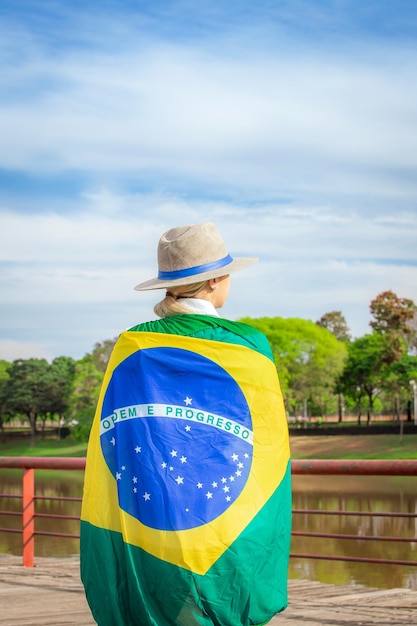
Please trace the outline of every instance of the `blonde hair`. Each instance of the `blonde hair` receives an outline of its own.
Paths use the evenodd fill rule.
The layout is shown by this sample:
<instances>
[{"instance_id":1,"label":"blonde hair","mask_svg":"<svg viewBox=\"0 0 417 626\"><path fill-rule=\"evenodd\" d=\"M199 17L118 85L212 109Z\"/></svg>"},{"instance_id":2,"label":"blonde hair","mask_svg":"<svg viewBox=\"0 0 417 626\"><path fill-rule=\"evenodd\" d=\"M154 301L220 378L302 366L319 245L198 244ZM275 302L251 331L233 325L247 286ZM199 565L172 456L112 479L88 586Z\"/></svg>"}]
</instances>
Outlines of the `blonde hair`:
<instances>
[{"instance_id":1,"label":"blonde hair","mask_svg":"<svg viewBox=\"0 0 417 626\"><path fill-rule=\"evenodd\" d=\"M178 314L193 313L192 309L181 303L181 298L191 298L196 297L199 292L206 286L208 281L201 281L203 282L194 283L187 285L182 285L176 288L174 287L167 290L165 297L158 303L154 307L154 313L161 318L164 318Z\"/></svg>"}]
</instances>

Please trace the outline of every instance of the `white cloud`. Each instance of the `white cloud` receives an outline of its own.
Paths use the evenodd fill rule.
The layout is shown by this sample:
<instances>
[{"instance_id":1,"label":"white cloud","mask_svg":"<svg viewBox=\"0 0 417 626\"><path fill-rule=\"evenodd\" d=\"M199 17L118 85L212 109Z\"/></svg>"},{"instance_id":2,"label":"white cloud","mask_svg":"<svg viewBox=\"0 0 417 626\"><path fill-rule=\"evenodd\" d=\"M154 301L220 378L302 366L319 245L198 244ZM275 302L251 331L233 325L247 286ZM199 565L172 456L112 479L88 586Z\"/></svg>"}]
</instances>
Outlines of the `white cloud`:
<instances>
[{"instance_id":1,"label":"white cloud","mask_svg":"<svg viewBox=\"0 0 417 626\"><path fill-rule=\"evenodd\" d=\"M212 219L216 223L233 255L258 255L261 261L251 269L233 276L233 289L223 314L233 319L245 316L266 316L299 317L315 320L331 310L342 310L354 335L359 336L369 330L369 303L380 292L388 289L417 302L417 266L415 256L417 226L413 216L404 214L398 221L391 219L376 220L358 213L335 215L321 208L269 206L259 211L229 204L194 203L192 207L172 196L163 201L135 196L134 203L138 208L138 217L131 217L131 197L114 198L115 212L97 210L97 197L88 211L66 215L49 214L24 216L8 213L0 217L0 248L8 268L0 276L0 301L7 304L0 329L0 337L8 331L14 337L35 337L41 347L35 353L63 353L79 357L91 349L95 342L115 336L120 330L153 317L152 308L161 293L139 294L133 290L134 285L156 275L156 245L162 231L176 224ZM104 193L100 197L109 204L109 196Z\"/></svg>"},{"instance_id":2,"label":"white cloud","mask_svg":"<svg viewBox=\"0 0 417 626\"><path fill-rule=\"evenodd\" d=\"M270 7L279 30L268 30L266 17L252 26L244 23L226 37L218 36L222 26L221 13L213 12L217 31L202 38L165 38L151 30L141 37L144 19L159 21L158 11L129 24L98 14L95 32L88 18L62 6L72 27L79 18L79 45L61 46L51 55L50 42L11 21L0 40L0 68L4 90L0 96L1 155L0 258L0 340L8 355L83 355L97 342L114 336L121 329L149 318L159 293L137 294L132 286L156 274L156 245L161 232L174 225L211 219L218 225L233 255L260 255L260 264L233 277L233 288L224 312L229 317L272 315L317 319L327 311L341 310L356 337L368 331L370 300L386 288L417 302L417 222L416 217L417 113L416 52L404 43L370 38L347 48L325 47L275 36L298 19L292 2L279 17ZM300 13L319 30L335 26L321 6L296 5ZM8 184L8 171L28 182Z\"/></svg>"},{"instance_id":3,"label":"white cloud","mask_svg":"<svg viewBox=\"0 0 417 626\"><path fill-rule=\"evenodd\" d=\"M44 358L50 361L55 357L45 346L40 343L32 342L25 342L0 339L0 359L11 362L17 359Z\"/></svg>"},{"instance_id":4,"label":"white cloud","mask_svg":"<svg viewBox=\"0 0 417 626\"><path fill-rule=\"evenodd\" d=\"M267 56L224 58L222 50L205 52L197 47L151 43L145 48L132 46L117 53L66 52L54 60L40 52L37 58L25 59L17 72L9 76L10 89L22 73L43 86L34 98L16 96L1 104L0 115L4 166L51 172L69 169L106 173L110 178L138 172L184 177L231 188L264 189L270 194L285 190L368 193L401 195L406 187L415 191L415 178L409 174L417 164L417 126L417 87L414 79L417 57L408 50L396 54L395 64L391 59L392 50L378 51L378 58L327 58L302 50L295 58L279 48ZM408 180L398 175L402 169L409 173Z\"/></svg>"}]
</instances>

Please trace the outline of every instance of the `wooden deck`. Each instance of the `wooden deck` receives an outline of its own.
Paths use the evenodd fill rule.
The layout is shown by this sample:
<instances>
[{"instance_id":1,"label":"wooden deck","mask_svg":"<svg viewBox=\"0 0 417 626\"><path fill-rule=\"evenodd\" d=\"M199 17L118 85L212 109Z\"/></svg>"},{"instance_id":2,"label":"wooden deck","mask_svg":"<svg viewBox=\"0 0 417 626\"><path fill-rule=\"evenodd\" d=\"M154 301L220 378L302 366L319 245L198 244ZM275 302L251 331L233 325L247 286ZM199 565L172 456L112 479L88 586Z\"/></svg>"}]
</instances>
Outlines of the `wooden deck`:
<instances>
[{"instance_id":1,"label":"wooden deck","mask_svg":"<svg viewBox=\"0 0 417 626\"><path fill-rule=\"evenodd\" d=\"M21 558L0 554L0 626L91 626L95 625L88 608L79 577L79 559L65 559L37 558L36 567L31 569L24 568L21 564ZM306 581L291 580L289 584L289 607L285 612L272 618L269 626L391 626L395 625L410 626L417 625L417 591L404 589L394 589L380 590L356 586L327 585Z\"/></svg>"}]
</instances>

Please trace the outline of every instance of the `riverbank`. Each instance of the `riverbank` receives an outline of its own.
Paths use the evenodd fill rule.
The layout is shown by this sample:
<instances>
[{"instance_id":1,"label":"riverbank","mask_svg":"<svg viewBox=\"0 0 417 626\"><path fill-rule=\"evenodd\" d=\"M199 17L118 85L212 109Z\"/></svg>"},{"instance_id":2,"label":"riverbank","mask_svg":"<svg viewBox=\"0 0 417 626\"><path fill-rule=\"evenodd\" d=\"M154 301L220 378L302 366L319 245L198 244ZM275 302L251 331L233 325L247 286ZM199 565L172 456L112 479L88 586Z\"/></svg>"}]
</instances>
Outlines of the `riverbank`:
<instances>
[{"instance_id":1,"label":"riverbank","mask_svg":"<svg viewBox=\"0 0 417 626\"><path fill-rule=\"evenodd\" d=\"M295 434L290 431L291 453L293 459L417 459L417 434L405 434L401 439L399 434L357 435L325 435ZM86 456L87 444L73 441L71 437L61 440L49 437L37 441L35 447L31 447L29 440L24 438L19 440L12 438L0 443L0 456L39 456L82 457Z\"/></svg>"},{"instance_id":2,"label":"riverbank","mask_svg":"<svg viewBox=\"0 0 417 626\"><path fill-rule=\"evenodd\" d=\"M291 455L293 459L379 459L383 460L406 459L417 459L417 434L403 435L402 441L398 435L385 435L381 434L368 436L352 435L342 435L320 436L298 435L290 438L291 442Z\"/></svg>"}]
</instances>

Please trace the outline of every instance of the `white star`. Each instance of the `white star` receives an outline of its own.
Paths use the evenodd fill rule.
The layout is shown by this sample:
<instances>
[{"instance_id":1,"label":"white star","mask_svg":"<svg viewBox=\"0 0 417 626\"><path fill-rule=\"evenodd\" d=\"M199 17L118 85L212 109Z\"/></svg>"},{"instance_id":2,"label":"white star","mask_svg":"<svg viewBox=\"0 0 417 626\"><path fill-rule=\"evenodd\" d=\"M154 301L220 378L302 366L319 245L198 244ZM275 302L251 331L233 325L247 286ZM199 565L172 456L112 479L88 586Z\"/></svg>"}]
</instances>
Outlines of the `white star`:
<instances>
[{"instance_id":1,"label":"white star","mask_svg":"<svg viewBox=\"0 0 417 626\"><path fill-rule=\"evenodd\" d=\"M232 460L234 461L237 461L239 457L238 455L234 453L232 456Z\"/></svg>"},{"instance_id":2,"label":"white star","mask_svg":"<svg viewBox=\"0 0 417 626\"><path fill-rule=\"evenodd\" d=\"M238 477L242 475L242 472L239 470L238 469L235 473Z\"/></svg>"},{"instance_id":3,"label":"white star","mask_svg":"<svg viewBox=\"0 0 417 626\"><path fill-rule=\"evenodd\" d=\"M212 487L215 488L218 486L218 483L215 481L212 482Z\"/></svg>"},{"instance_id":4,"label":"white star","mask_svg":"<svg viewBox=\"0 0 417 626\"><path fill-rule=\"evenodd\" d=\"M223 484L227 482L227 478L223 477L221 480L221 481Z\"/></svg>"},{"instance_id":5,"label":"white star","mask_svg":"<svg viewBox=\"0 0 417 626\"><path fill-rule=\"evenodd\" d=\"M192 399L187 396L184 400L184 403L188 406L192 404Z\"/></svg>"},{"instance_id":6,"label":"white star","mask_svg":"<svg viewBox=\"0 0 417 626\"><path fill-rule=\"evenodd\" d=\"M213 495L211 492L207 492L206 495L207 499L211 499Z\"/></svg>"},{"instance_id":7,"label":"white star","mask_svg":"<svg viewBox=\"0 0 417 626\"><path fill-rule=\"evenodd\" d=\"M173 449L170 453L170 454L172 457L176 457L177 455L177 451Z\"/></svg>"},{"instance_id":8,"label":"white star","mask_svg":"<svg viewBox=\"0 0 417 626\"><path fill-rule=\"evenodd\" d=\"M190 425L186 425L185 430L187 432L189 432L191 430L191 426Z\"/></svg>"},{"instance_id":9,"label":"white star","mask_svg":"<svg viewBox=\"0 0 417 626\"><path fill-rule=\"evenodd\" d=\"M116 472L116 478L117 480L121 480L121 476L122 477L120 472Z\"/></svg>"},{"instance_id":10,"label":"white star","mask_svg":"<svg viewBox=\"0 0 417 626\"><path fill-rule=\"evenodd\" d=\"M150 495L149 493L145 492L145 495L144 493L143 497L145 501L149 501L151 496Z\"/></svg>"},{"instance_id":11,"label":"white star","mask_svg":"<svg viewBox=\"0 0 417 626\"><path fill-rule=\"evenodd\" d=\"M230 482L233 482L235 479L233 475L232 474L229 478Z\"/></svg>"},{"instance_id":12,"label":"white star","mask_svg":"<svg viewBox=\"0 0 417 626\"><path fill-rule=\"evenodd\" d=\"M229 496L225 496L227 497L225 498L228 503L231 499L232 498L228 495Z\"/></svg>"},{"instance_id":13,"label":"white star","mask_svg":"<svg viewBox=\"0 0 417 626\"><path fill-rule=\"evenodd\" d=\"M244 465L242 462L239 462L237 466L241 469L245 466Z\"/></svg>"},{"instance_id":14,"label":"white star","mask_svg":"<svg viewBox=\"0 0 417 626\"><path fill-rule=\"evenodd\" d=\"M141 452L141 448L140 446L136 446L135 451L137 453Z\"/></svg>"},{"instance_id":15,"label":"white star","mask_svg":"<svg viewBox=\"0 0 417 626\"><path fill-rule=\"evenodd\" d=\"M133 489L134 494L135 493L137 493L137 489L135 486Z\"/></svg>"},{"instance_id":16,"label":"white star","mask_svg":"<svg viewBox=\"0 0 417 626\"><path fill-rule=\"evenodd\" d=\"M226 493L229 492L230 489L229 486L228 487L227 485L223 487L223 491Z\"/></svg>"},{"instance_id":17,"label":"white star","mask_svg":"<svg viewBox=\"0 0 417 626\"><path fill-rule=\"evenodd\" d=\"M116 442L114 437L112 437L112 439L110 441L113 446L114 446Z\"/></svg>"},{"instance_id":18,"label":"white star","mask_svg":"<svg viewBox=\"0 0 417 626\"><path fill-rule=\"evenodd\" d=\"M180 459L181 463L186 463L187 461L187 457L183 456L182 455Z\"/></svg>"},{"instance_id":19,"label":"white star","mask_svg":"<svg viewBox=\"0 0 417 626\"><path fill-rule=\"evenodd\" d=\"M200 481L198 484L197 482L197 488L200 489L204 486L203 485Z\"/></svg>"},{"instance_id":20,"label":"white star","mask_svg":"<svg viewBox=\"0 0 417 626\"><path fill-rule=\"evenodd\" d=\"M173 466L169 466L169 471L173 471L174 469L174 467Z\"/></svg>"},{"instance_id":21,"label":"white star","mask_svg":"<svg viewBox=\"0 0 417 626\"><path fill-rule=\"evenodd\" d=\"M161 465L161 467L165 469L167 467L167 463L166 462L162 462Z\"/></svg>"},{"instance_id":22,"label":"white star","mask_svg":"<svg viewBox=\"0 0 417 626\"><path fill-rule=\"evenodd\" d=\"M249 458L249 454L247 453L245 453L244 456L244 458Z\"/></svg>"},{"instance_id":23,"label":"white star","mask_svg":"<svg viewBox=\"0 0 417 626\"><path fill-rule=\"evenodd\" d=\"M122 466L121 470L122 469L123 472L126 468L125 466Z\"/></svg>"},{"instance_id":24,"label":"white star","mask_svg":"<svg viewBox=\"0 0 417 626\"><path fill-rule=\"evenodd\" d=\"M136 484L138 481L138 479L135 475L133 478L133 482Z\"/></svg>"},{"instance_id":25,"label":"white star","mask_svg":"<svg viewBox=\"0 0 417 626\"><path fill-rule=\"evenodd\" d=\"M184 483L184 478L180 476L176 476L178 477L175 480L177 483L179 485Z\"/></svg>"}]
</instances>

